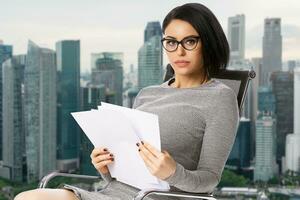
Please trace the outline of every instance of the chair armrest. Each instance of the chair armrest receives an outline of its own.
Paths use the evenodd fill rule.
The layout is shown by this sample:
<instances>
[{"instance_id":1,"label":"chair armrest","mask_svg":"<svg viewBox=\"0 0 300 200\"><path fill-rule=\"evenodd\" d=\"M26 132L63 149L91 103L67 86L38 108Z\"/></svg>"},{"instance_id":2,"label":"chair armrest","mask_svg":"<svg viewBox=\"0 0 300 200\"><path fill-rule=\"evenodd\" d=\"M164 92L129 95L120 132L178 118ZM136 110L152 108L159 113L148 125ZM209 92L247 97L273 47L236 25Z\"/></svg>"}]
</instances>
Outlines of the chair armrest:
<instances>
[{"instance_id":1,"label":"chair armrest","mask_svg":"<svg viewBox=\"0 0 300 200\"><path fill-rule=\"evenodd\" d=\"M149 189L145 189L147 190L142 190L139 192L137 194L134 198L134 200L142 200L147 196L151 194L155 194L161 196L166 196L181 197L194 198L198 199L211 200L216 200L213 196L212 194L202 193L197 193L181 192L173 191L175 192L164 190L160 190L154 189L156 190Z\"/></svg>"},{"instance_id":2,"label":"chair armrest","mask_svg":"<svg viewBox=\"0 0 300 200\"><path fill-rule=\"evenodd\" d=\"M75 178L96 180L96 179L100 179L100 176L95 176L83 175L73 174L65 173L53 172L43 177L38 186L38 188L46 188L49 181L56 177L66 177Z\"/></svg>"}]
</instances>

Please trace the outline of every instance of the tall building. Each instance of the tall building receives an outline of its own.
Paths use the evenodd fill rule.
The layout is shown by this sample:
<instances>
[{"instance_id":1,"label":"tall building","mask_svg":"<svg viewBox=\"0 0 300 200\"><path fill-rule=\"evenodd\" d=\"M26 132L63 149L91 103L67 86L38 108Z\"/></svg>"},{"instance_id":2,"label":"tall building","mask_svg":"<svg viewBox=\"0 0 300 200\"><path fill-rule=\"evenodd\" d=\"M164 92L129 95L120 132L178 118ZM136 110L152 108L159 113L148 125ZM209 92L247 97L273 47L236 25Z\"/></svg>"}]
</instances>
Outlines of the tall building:
<instances>
[{"instance_id":1,"label":"tall building","mask_svg":"<svg viewBox=\"0 0 300 200\"><path fill-rule=\"evenodd\" d=\"M231 17L228 18L228 40L230 48L230 60L243 60L245 57L245 15L243 14L239 15L238 15Z\"/></svg>"},{"instance_id":2,"label":"tall building","mask_svg":"<svg viewBox=\"0 0 300 200\"><path fill-rule=\"evenodd\" d=\"M26 62L24 78L25 91L24 110L25 129L26 139L27 172L27 182L33 182L39 180L45 175L52 171L56 170L56 109L56 59L55 52L49 49L41 48L29 40Z\"/></svg>"},{"instance_id":3,"label":"tall building","mask_svg":"<svg viewBox=\"0 0 300 200\"><path fill-rule=\"evenodd\" d=\"M294 134L291 134L287 135L286 144L286 169L298 172L300 172L300 147L299 149L300 143L300 104L299 106L300 98L300 68L295 68L294 71Z\"/></svg>"},{"instance_id":4,"label":"tall building","mask_svg":"<svg viewBox=\"0 0 300 200\"><path fill-rule=\"evenodd\" d=\"M262 82L261 86L268 86L269 84L269 80L271 72L277 71L281 71L282 69L282 46L281 25L281 19L279 18L266 18L264 21L264 26L263 47L263 53L262 72L261 76L262 80Z\"/></svg>"},{"instance_id":5,"label":"tall building","mask_svg":"<svg viewBox=\"0 0 300 200\"><path fill-rule=\"evenodd\" d=\"M237 133L237 134L233 147L226 164L240 170L241 169L249 168L250 167L251 155L251 138L250 131L251 125L250 120L242 117L240 120L239 127Z\"/></svg>"},{"instance_id":6,"label":"tall building","mask_svg":"<svg viewBox=\"0 0 300 200\"><path fill-rule=\"evenodd\" d=\"M271 115L274 116L275 114L275 98L273 94L272 89L271 87L259 87L258 94L258 115L263 115L263 114L267 115Z\"/></svg>"},{"instance_id":7,"label":"tall building","mask_svg":"<svg viewBox=\"0 0 300 200\"><path fill-rule=\"evenodd\" d=\"M108 99L109 96L109 101L114 104L122 106L123 102L123 53L117 52L102 52L104 53L92 54L92 66L96 66L92 69L92 84L95 85L99 85L103 84L105 87L105 92Z\"/></svg>"},{"instance_id":8,"label":"tall building","mask_svg":"<svg viewBox=\"0 0 300 200\"><path fill-rule=\"evenodd\" d=\"M1 44L3 43L1 40L0 47L0 160L2 160L2 113L1 115L2 111L2 63L6 60L12 57L13 51L13 47L10 45L5 45Z\"/></svg>"},{"instance_id":9,"label":"tall building","mask_svg":"<svg viewBox=\"0 0 300 200\"><path fill-rule=\"evenodd\" d=\"M81 103L82 103L81 107L84 111L92 109L97 109L97 106L101 104L100 103L101 101L105 101L105 86L103 85L95 86L88 84L87 86L81 87ZM92 175L98 175L98 174L91 162L90 155L94 147L90 140L86 136L83 131L81 131L80 138L80 172L81 174Z\"/></svg>"},{"instance_id":10,"label":"tall building","mask_svg":"<svg viewBox=\"0 0 300 200\"><path fill-rule=\"evenodd\" d=\"M272 178L276 175L278 170L276 162L276 137L274 133L275 133L276 129L276 120L271 116L263 115L258 117L256 121L256 152L255 163L254 176L254 180L258 180L267 181Z\"/></svg>"},{"instance_id":11,"label":"tall building","mask_svg":"<svg viewBox=\"0 0 300 200\"><path fill-rule=\"evenodd\" d=\"M275 104L275 98L272 92L271 87L260 87L258 93L259 100L258 105L259 114L256 120L256 152L255 163L254 176L254 180L258 180L267 181L278 173L278 168L276 162L276 127Z\"/></svg>"},{"instance_id":12,"label":"tall building","mask_svg":"<svg viewBox=\"0 0 300 200\"><path fill-rule=\"evenodd\" d=\"M149 22L146 27L145 32L144 39L144 43L138 52L138 88L140 89L151 85L155 85L159 84L163 82L163 71L162 67L163 63L162 54L162 48L161 44L162 34L161 27L159 22Z\"/></svg>"},{"instance_id":13,"label":"tall building","mask_svg":"<svg viewBox=\"0 0 300 200\"><path fill-rule=\"evenodd\" d=\"M22 79L24 71L24 66L18 63L15 58L11 58L2 63L2 89L3 99L2 104L3 128L3 165L7 172L4 177L12 181L19 182L23 182L23 165L24 151L23 147L25 146L24 141L24 136L22 101Z\"/></svg>"},{"instance_id":14,"label":"tall building","mask_svg":"<svg viewBox=\"0 0 300 200\"><path fill-rule=\"evenodd\" d=\"M160 36L162 35L162 31L160 23L158 21L154 21L152 22L148 22L144 31L144 43L149 41L153 36L158 36L156 35Z\"/></svg>"},{"instance_id":15,"label":"tall building","mask_svg":"<svg viewBox=\"0 0 300 200\"><path fill-rule=\"evenodd\" d=\"M58 170L63 171L67 171L74 170L78 169L79 165L79 157L80 141L79 128L76 122L70 113L75 112L80 110L80 40L64 40L56 43L56 50L57 72L57 166Z\"/></svg>"},{"instance_id":16,"label":"tall building","mask_svg":"<svg viewBox=\"0 0 300 200\"><path fill-rule=\"evenodd\" d=\"M272 84L272 89L275 99L275 112L277 119L277 126L276 130L277 132L276 140L277 140L276 144L277 148L276 158L281 170L282 157L286 156L285 155L285 148L286 138L287 134L293 133L294 109L294 77L293 72L288 72L278 71L271 74L270 80Z\"/></svg>"},{"instance_id":17,"label":"tall building","mask_svg":"<svg viewBox=\"0 0 300 200\"><path fill-rule=\"evenodd\" d=\"M254 72L255 70L256 75L255 79L251 80L252 89L251 93L252 93L251 99L252 105L251 109L253 110L251 112L252 114L250 118L251 120L251 143L252 143L251 147L251 151L252 153L251 158L254 158L255 154L254 155L255 149L255 133L256 127L255 129L256 120L258 113L258 92L261 74L262 62L262 58L260 57L256 57L251 59L251 60Z\"/></svg>"}]
</instances>

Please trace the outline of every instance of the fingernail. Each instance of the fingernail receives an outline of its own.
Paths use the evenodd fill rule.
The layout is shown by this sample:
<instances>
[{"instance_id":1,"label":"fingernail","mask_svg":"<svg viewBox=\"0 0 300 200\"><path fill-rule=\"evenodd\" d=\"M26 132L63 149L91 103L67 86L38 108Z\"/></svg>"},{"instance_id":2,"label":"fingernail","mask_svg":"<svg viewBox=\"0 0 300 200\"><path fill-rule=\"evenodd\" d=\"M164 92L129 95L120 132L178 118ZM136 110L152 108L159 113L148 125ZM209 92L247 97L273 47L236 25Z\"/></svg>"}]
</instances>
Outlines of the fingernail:
<instances>
[{"instance_id":1,"label":"fingernail","mask_svg":"<svg viewBox=\"0 0 300 200\"><path fill-rule=\"evenodd\" d=\"M108 154L112 157L113 157L113 154Z\"/></svg>"},{"instance_id":2,"label":"fingernail","mask_svg":"<svg viewBox=\"0 0 300 200\"><path fill-rule=\"evenodd\" d=\"M104 151L107 151L107 148L104 148Z\"/></svg>"},{"instance_id":3,"label":"fingernail","mask_svg":"<svg viewBox=\"0 0 300 200\"><path fill-rule=\"evenodd\" d=\"M141 144L137 143L135 144L138 146Z\"/></svg>"},{"instance_id":4,"label":"fingernail","mask_svg":"<svg viewBox=\"0 0 300 200\"><path fill-rule=\"evenodd\" d=\"M111 158L111 161L114 161L114 158Z\"/></svg>"},{"instance_id":5,"label":"fingernail","mask_svg":"<svg viewBox=\"0 0 300 200\"><path fill-rule=\"evenodd\" d=\"M141 142L144 146L144 142L142 141Z\"/></svg>"},{"instance_id":6,"label":"fingernail","mask_svg":"<svg viewBox=\"0 0 300 200\"><path fill-rule=\"evenodd\" d=\"M139 148L138 151L141 151Z\"/></svg>"}]
</instances>

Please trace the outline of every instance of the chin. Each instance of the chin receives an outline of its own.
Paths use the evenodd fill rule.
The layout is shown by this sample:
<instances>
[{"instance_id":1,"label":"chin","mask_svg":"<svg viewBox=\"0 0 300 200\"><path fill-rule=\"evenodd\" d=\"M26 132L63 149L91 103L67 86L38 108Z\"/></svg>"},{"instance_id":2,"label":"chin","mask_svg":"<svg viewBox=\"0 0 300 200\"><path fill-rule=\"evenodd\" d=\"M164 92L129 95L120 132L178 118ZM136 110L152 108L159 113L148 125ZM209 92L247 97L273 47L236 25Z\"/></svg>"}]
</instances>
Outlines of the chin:
<instances>
[{"instance_id":1,"label":"chin","mask_svg":"<svg viewBox=\"0 0 300 200\"><path fill-rule=\"evenodd\" d=\"M194 73L190 70L186 69L176 69L175 72L175 74L182 76L186 76L189 75Z\"/></svg>"}]
</instances>

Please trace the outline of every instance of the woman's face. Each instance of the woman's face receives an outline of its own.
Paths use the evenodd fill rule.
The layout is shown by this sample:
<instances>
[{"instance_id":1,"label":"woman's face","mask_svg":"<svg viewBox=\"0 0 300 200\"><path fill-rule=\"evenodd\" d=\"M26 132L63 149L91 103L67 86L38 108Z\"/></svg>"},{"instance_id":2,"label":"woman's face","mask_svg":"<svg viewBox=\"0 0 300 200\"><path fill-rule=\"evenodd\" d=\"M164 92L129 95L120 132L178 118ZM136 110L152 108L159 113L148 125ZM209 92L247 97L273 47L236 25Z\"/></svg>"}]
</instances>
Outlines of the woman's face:
<instances>
[{"instance_id":1,"label":"woman's face","mask_svg":"<svg viewBox=\"0 0 300 200\"><path fill-rule=\"evenodd\" d=\"M166 51L167 57L175 72L175 74L179 74L185 76L197 74L201 74L203 69L202 48L201 41L199 38L196 48L192 50L187 50L182 47L182 44L179 44L177 50L172 52ZM174 39L180 41L187 37L194 36L200 36L197 32L192 26L191 24L183 20L173 19L165 29L165 34L164 38L169 39ZM187 46L189 43L187 40Z\"/></svg>"}]
</instances>

